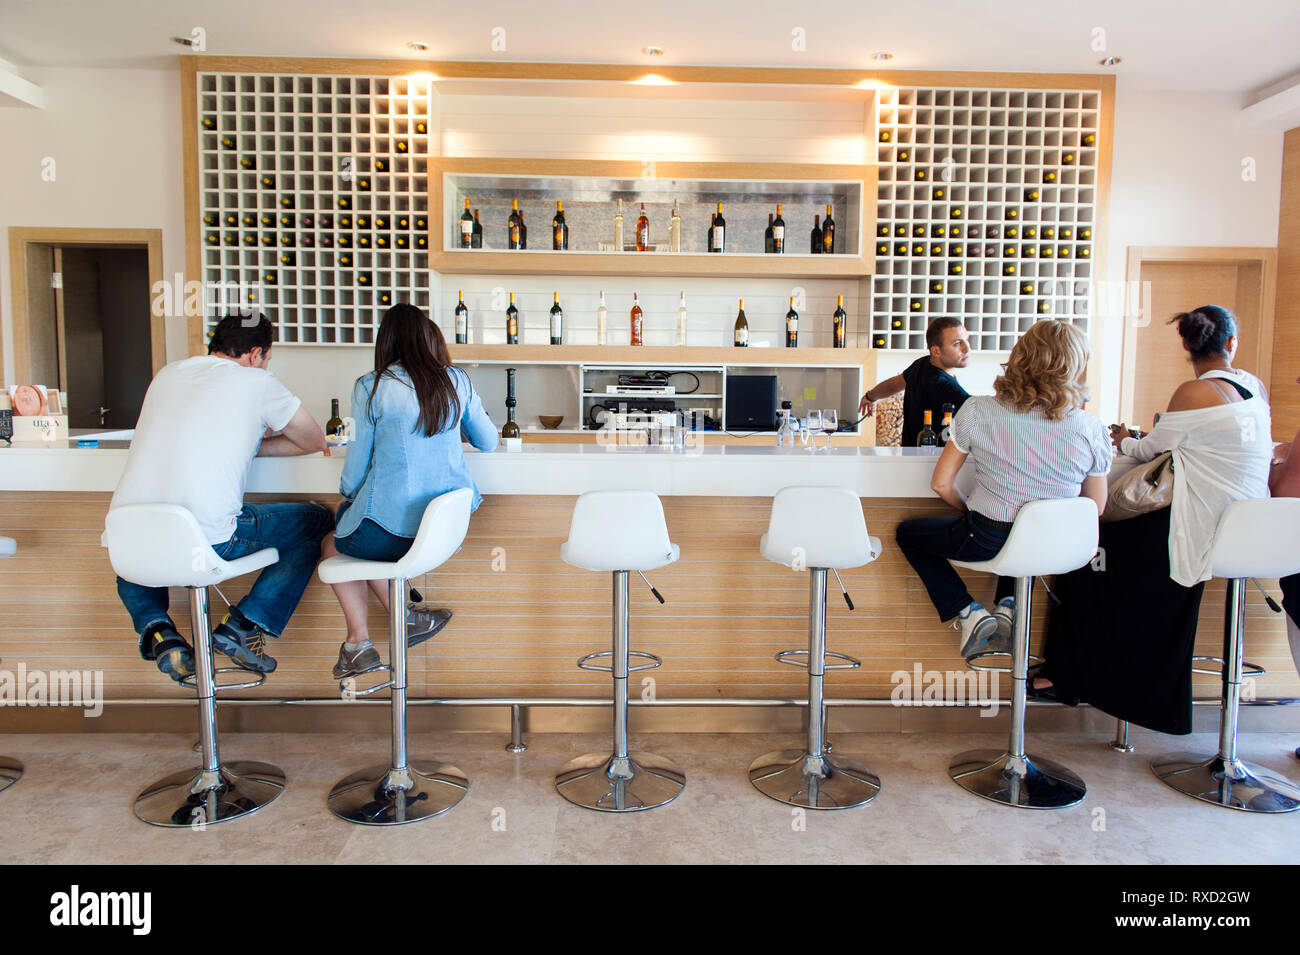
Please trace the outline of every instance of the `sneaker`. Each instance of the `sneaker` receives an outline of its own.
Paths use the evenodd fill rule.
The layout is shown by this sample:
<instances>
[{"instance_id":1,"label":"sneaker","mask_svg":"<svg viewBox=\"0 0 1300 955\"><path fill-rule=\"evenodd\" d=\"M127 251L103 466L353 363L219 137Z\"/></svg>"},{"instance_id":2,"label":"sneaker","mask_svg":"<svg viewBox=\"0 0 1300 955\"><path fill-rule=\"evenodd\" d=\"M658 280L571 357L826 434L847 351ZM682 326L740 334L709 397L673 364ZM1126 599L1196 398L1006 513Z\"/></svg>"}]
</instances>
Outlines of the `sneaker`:
<instances>
[{"instance_id":1,"label":"sneaker","mask_svg":"<svg viewBox=\"0 0 1300 955\"><path fill-rule=\"evenodd\" d=\"M158 670L178 683L195 673L192 647L175 630L168 627L159 627L150 630L145 639L145 648L149 658L155 660Z\"/></svg>"},{"instance_id":2,"label":"sneaker","mask_svg":"<svg viewBox=\"0 0 1300 955\"><path fill-rule=\"evenodd\" d=\"M453 615L451 611L446 609L438 609L430 611L416 609L408 607L406 616L407 636L407 646L410 648L426 641L438 633L447 623Z\"/></svg>"},{"instance_id":3,"label":"sneaker","mask_svg":"<svg viewBox=\"0 0 1300 955\"><path fill-rule=\"evenodd\" d=\"M961 655L968 660L973 656L989 649L988 642L997 632L997 623L993 616L978 602L972 602L953 620L953 628L960 631L959 642Z\"/></svg>"},{"instance_id":4,"label":"sneaker","mask_svg":"<svg viewBox=\"0 0 1300 955\"><path fill-rule=\"evenodd\" d=\"M996 635L989 640L989 648L1008 653L1011 651L1015 611L1015 597L1005 597L998 601L991 613L997 624Z\"/></svg>"},{"instance_id":5,"label":"sneaker","mask_svg":"<svg viewBox=\"0 0 1300 955\"><path fill-rule=\"evenodd\" d=\"M252 623L235 618L233 614L228 613L219 626L213 630L211 636L213 647L226 655L240 667L256 672L265 673L273 672L277 666L277 661L265 653L265 633Z\"/></svg>"},{"instance_id":6,"label":"sneaker","mask_svg":"<svg viewBox=\"0 0 1300 955\"><path fill-rule=\"evenodd\" d=\"M340 648L338 661L333 668L332 675L335 680L342 680L376 670L383 666L382 661L377 649L371 644L354 652L350 651L351 644L344 642Z\"/></svg>"}]
</instances>

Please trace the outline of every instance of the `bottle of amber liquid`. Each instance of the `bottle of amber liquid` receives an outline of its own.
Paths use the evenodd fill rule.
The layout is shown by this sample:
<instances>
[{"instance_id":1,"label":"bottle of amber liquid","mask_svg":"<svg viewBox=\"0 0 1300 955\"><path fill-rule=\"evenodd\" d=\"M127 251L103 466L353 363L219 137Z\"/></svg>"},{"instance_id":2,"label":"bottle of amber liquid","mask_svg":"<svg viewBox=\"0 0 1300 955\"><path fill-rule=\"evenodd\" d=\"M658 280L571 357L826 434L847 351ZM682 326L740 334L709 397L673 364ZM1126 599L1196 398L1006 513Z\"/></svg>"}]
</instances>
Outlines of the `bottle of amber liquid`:
<instances>
[{"instance_id":1,"label":"bottle of amber liquid","mask_svg":"<svg viewBox=\"0 0 1300 955\"><path fill-rule=\"evenodd\" d=\"M344 425L339 413L339 399L333 398L331 401L331 415L325 426L325 434L327 438L332 438L336 439L342 436Z\"/></svg>"},{"instance_id":2,"label":"bottle of amber liquid","mask_svg":"<svg viewBox=\"0 0 1300 955\"><path fill-rule=\"evenodd\" d=\"M509 304L506 314L507 319L506 324L506 344L519 344L518 310L515 305L514 293L510 293L509 298Z\"/></svg>"},{"instance_id":3,"label":"bottle of amber liquid","mask_svg":"<svg viewBox=\"0 0 1300 955\"><path fill-rule=\"evenodd\" d=\"M649 238L649 224L645 209L644 201L641 205L640 214L636 224L636 248L638 252L642 252L649 251L650 247Z\"/></svg>"},{"instance_id":4,"label":"bottle of amber liquid","mask_svg":"<svg viewBox=\"0 0 1300 955\"><path fill-rule=\"evenodd\" d=\"M835 251L835 224L832 218L832 204L826 205L826 215L822 225L823 254L833 254Z\"/></svg>"},{"instance_id":5,"label":"bottle of amber liquid","mask_svg":"<svg viewBox=\"0 0 1300 955\"><path fill-rule=\"evenodd\" d=\"M846 348L846 325L847 315L843 307L843 296L839 295L837 299L837 307L833 315L833 348Z\"/></svg>"},{"instance_id":6,"label":"bottle of amber liquid","mask_svg":"<svg viewBox=\"0 0 1300 955\"><path fill-rule=\"evenodd\" d=\"M630 345L637 346L643 346L643 312L639 304L637 293L634 292L634 299L630 314Z\"/></svg>"},{"instance_id":7,"label":"bottle of amber liquid","mask_svg":"<svg viewBox=\"0 0 1300 955\"><path fill-rule=\"evenodd\" d=\"M522 239L522 220L519 212L517 200L512 200L512 210L508 218L507 229L507 248L511 250L518 250L523 248Z\"/></svg>"},{"instance_id":8,"label":"bottle of amber liquid","mask_svg":"<svg viewBox=\"0 0 1300 955\"><path fill-rule=\"evenodd\" d=\"M555 215L553 219L553 251L567 250L568 246L569 231L562 208L562 201L557 201Z\"/></svg>"},{"instance_id":9,"label":"bottle of amber liquid","mask_svg":"<svg viewBox=\"0 0 1300 955\"><path fill-rule=\"evenodd\" d=\"M734 325L733 334L733 343L735 347L748 347L749 343L749 329L743 306L743 297L739 301L739 309L737 318Z\"/></svg>"}]
</instances>

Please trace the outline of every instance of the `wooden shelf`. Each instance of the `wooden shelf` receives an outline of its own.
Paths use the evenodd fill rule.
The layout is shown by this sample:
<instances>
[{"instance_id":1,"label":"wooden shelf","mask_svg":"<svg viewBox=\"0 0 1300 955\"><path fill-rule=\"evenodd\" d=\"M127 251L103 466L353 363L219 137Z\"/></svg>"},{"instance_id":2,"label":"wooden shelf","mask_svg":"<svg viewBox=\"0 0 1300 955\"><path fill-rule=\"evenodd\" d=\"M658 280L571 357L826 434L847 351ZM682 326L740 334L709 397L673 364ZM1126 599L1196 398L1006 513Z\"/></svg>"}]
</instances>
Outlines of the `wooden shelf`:
<instances>
[{"instance_id":1,"label":"wooden shelf","mask_svg":"<svg viewBox=\"0 0 1300 955\"><path fill-rule=\"evenodd\" d=\"M833 278L856 279L872 274L872 261L855 255L767 254L742 254L736 253L704 254L654 252L593 253L540 250L515 251L493 250L447 250L431 255L431 268L442 273L472 273L694 277L787 278Z\"/></svg>"},{"instance_id":2,"label":"wooden shelf","mask_svg":"<svg viewBox=\"0 0 1300 955\"><path fill-rule=\"evenodd\" d=\"M821 347L799 348L745 348L709 346L684 346L484 345L448 343L452 358L457 364L484 363L555 364L590 365L629 364L647 366L743 365L756 367L785 366L828 367L862 367L867 378L875 373L875 354L871 349L855 348L838 349Z\"/></svg>"}]
</instances>

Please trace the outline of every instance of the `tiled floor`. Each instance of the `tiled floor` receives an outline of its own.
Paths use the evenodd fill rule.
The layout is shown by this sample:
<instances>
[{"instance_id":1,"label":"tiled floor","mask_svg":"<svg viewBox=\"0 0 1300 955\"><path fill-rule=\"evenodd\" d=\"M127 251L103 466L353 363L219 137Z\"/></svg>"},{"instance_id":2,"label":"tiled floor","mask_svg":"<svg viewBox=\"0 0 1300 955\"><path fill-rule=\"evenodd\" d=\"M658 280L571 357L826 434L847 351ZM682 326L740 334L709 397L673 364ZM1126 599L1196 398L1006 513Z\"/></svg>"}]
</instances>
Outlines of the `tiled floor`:
<instances>
[{"instance_id":1,"label":"tiled floor","mask_svg":"<svg viewBox=\"0 0 1300 955\"><path fill-rule=\"evenodd\" d=\"M1203 805L1160 784L1146 768L1151 755L1177 748L1211 751L1215 739L1207 733L1179 740L1134 730L1135 755L1118 754L1096 735L1038 734L1029 747L1073 767L1090 786L1086 802L1068 811L1036 812L1000 807L959 790L945 775L949 757L964 749L1003 745L1006 737L972 734L847 734L834 737L835 751L866 761L882 777L883 791L871 805L848 811L798 813L755 792L744 774L753 756L797 743L795 736L674 734L633 740L675 760L688 774L687 788L673 804L648 812L620 815L591 812L568 804L552 790L552 773L571 756L607 746L606 737L533 734L523 756L506 754L499 734L450 734L412 738L411 757L452 761L472 778L469 795L443 817L404 827L377 829L346 824L326 812L325 793L342 774L385 759L387 738L316 734L225 734L223 756L276 762L288 773L289 787L279 800L250 817L197 831L156 829L138 822L129 811L132 798L152 778L196 762L189 735L48 734L0 736L0 751L26 763L26 777L0 796L1 860L8 863L494 863L614 862L619 863L883 863L1294 863L1300 856L1300 813L1264 817ZM1240 749L1243 756L1300 781L1295 734L1243 734Z\"/></svg>"}]
</instances>

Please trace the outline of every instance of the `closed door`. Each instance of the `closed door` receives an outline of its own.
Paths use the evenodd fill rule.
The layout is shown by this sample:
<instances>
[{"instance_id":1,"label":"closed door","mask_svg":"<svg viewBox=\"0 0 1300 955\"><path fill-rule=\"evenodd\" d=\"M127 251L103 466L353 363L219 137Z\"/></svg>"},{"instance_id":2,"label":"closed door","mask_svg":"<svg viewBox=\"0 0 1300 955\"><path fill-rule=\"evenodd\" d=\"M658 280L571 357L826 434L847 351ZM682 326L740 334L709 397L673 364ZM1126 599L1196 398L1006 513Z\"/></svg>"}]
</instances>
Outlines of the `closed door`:
<instances>
[{"instance_id":1,"label":"closed door","mask_svg":"<svg viewBox=\"0 0 1300 955\"><path fill-rule=\"evenodd\" d=\"M1127 411L1127 424L1147 430L1152 426L1154 413L1164 411L1175 389L1194 375L1175 325L1166 324L1174 315L1210 303L1232 310L1239 320L1239 349L1233 365L1265 378L1261 371L1261 359L1267 346L1260 338L1262 270L1260 261L1224 262L1202 261L1142 261L1139 280L1150 283L1150 316L1145 324L1131 323L1127 326L1133 342L1127 350L1131 357L1131 411ZM1122 400L1121 407L1130 407Z\"/></svg>"}]
</instances>

